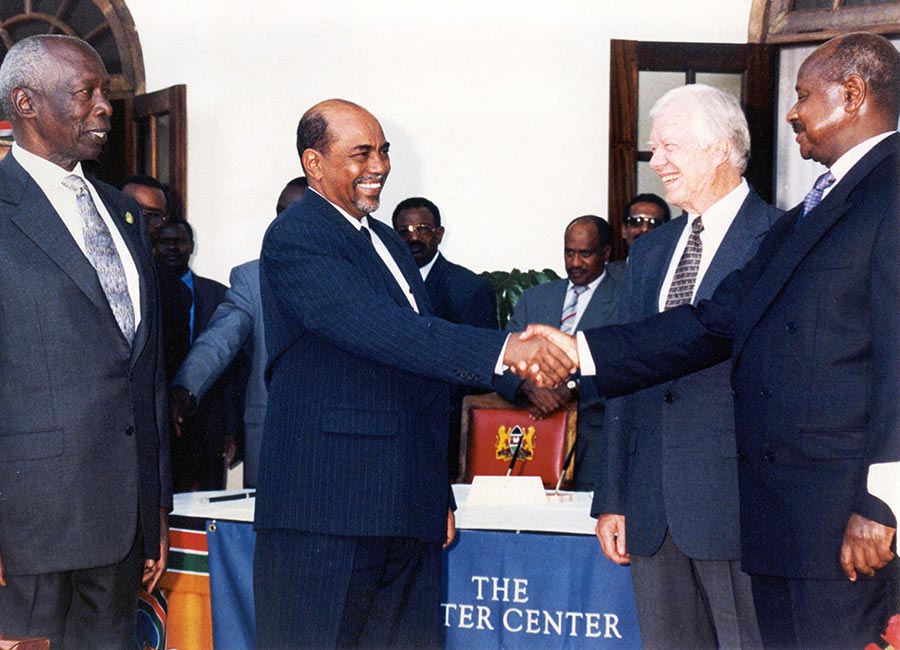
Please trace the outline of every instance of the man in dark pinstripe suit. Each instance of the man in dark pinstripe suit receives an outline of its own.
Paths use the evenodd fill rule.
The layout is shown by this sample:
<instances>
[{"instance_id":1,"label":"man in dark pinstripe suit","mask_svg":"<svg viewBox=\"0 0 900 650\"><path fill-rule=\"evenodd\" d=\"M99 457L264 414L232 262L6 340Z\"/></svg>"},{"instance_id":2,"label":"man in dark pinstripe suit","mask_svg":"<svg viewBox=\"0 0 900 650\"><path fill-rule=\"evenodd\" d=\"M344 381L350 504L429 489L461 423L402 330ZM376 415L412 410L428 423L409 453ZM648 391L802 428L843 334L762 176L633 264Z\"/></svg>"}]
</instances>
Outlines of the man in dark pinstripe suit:
<instances>
[{"instance_id":1,"label":"man in dark pinstripe suit","mask_svg":"<svg viewBox=\"0 0 900 650\"><path fill-rule=\"evenodd\" d=\"M261 454L256 513L257 540L254 575L258 647L440 646L441 545L448 541L448 514L454 506L447 479L448 382L488 387L505 364L522 368L537 363L552 384L572 370L568 357L550 345L528 348L515 336L451 323L432 317L427 291L407 246L391 228L367 216L378 207L381 189L390 170L389 149L379 122L363 108L342 100L327 100L306 111L298 127L298 152L311 190L276 219L266 233L261 256L261 288L268 354L269 400Z\"/></svg>"}]
</instances>

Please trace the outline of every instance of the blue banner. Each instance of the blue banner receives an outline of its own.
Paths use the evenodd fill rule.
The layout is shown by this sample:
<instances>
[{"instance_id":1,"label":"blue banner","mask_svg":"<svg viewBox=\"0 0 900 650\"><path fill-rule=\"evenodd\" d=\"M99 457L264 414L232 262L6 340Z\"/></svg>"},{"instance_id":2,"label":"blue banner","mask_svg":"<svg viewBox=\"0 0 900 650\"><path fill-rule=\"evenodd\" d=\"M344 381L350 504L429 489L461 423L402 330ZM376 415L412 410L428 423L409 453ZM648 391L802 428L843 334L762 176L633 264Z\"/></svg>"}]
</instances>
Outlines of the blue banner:
<instances>
[{"instance_id":1,"label":"blue banner","mask_svg":"<svg viewBox=\"0 0 900 650\"><path fill-rule=\"evenodd\" d=\"M206 526L209 553L210 587L214 647L232 650L254 650L255 622L252 573L255 533L251 524L219 521L209 521Z\"/></svg>"},{"instance_id":2,"label":"blue banner","mask_svg":"<svg viewBox=\"0 0 900 650\"><path fill-rule=\"evenodd\" d=\"M447 583L442 614L447 634L447 647L473 649L504 648L641 648L629 568L616 565L602 555L597 540L592 536L521 534L464 530L458 532L458 539L447 556Z\"/></svg>"},{"instance_id":3,"label":"blue banner","mask_svg":"<svg viewBox=\"0 0 900 650\"><path fill-rule=\"evenodd\" d=\"M462 530L457 532L457 540L447 555L442 617L447 633L447 648L483 649L508 648L641 648L629 569L615 565L603 556L594 536L532 534ZM249 523L211 521L207 524L214 645L231 650L253 650L255 633L252 574L255 533Z\"/></svg>"}]
</instances>

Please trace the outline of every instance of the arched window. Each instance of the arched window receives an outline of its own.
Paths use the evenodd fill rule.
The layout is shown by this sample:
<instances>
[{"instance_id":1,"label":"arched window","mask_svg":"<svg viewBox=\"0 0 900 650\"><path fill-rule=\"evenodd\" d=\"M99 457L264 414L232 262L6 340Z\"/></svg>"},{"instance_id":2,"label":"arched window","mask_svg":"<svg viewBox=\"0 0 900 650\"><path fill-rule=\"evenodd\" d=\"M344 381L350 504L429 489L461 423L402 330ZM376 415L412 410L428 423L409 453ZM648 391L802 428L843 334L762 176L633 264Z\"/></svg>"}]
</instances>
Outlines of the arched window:
<instances>
[{"instance_id":1,"label":"arched window","mask_svg":"<svg viewBox=\"0 0 900 650\"><path fill-rule=\"evenodd\" d=\"M100 55L111 77L112 129L109 141L97 163L88 163L90 173L116 186L133 173L148 174L173 187L186 203L186 88L181 85L146 94L143 58L137 30L124 0L4 0L0 6L0 61L17 41L36 34L64 34L78 37L89 43Z\"/></svg>"}]
</instances>

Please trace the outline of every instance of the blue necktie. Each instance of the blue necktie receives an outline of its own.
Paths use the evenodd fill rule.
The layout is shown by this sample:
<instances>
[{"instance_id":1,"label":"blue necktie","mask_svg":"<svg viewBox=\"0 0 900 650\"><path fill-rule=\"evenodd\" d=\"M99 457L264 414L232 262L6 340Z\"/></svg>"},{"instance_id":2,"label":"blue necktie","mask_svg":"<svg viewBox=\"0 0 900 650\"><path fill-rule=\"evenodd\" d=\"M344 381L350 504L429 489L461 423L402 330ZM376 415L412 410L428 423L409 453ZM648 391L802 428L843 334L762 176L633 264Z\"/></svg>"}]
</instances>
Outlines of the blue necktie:
<instances>
[{"instance_id":1,"label":"blue necktie","mask_svg":"<svg viewBox=\"0 0 900 650\"><path fill-rule=\"evenodd\" d=\"M804 216L810 212L821 202L825 189L829 188L836 180L832 173L828 170L817 179L813 187L805 197L803 203L803 214Z\"/></svg>"}]
</instances>

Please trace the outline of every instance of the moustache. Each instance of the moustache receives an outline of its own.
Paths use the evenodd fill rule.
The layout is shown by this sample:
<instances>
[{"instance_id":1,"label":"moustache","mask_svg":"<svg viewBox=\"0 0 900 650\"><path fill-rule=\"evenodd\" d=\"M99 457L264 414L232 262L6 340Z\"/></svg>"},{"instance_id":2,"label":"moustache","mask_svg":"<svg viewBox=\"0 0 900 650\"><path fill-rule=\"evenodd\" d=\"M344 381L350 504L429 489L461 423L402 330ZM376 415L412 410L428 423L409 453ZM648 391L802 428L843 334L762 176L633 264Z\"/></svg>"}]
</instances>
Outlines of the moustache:
<instances>
[{"instance_id":1,"label":"moustache","mask_svg":"<svg viewBox=\"0 0 900 650\"><path fill-rule=\"evenodd\" d=\"M791 122L791 127L794 133L798 134L805 131L805 127L799 120L795 120Z\"/></svg>"}]
</instances>

